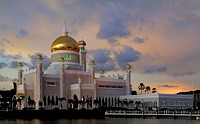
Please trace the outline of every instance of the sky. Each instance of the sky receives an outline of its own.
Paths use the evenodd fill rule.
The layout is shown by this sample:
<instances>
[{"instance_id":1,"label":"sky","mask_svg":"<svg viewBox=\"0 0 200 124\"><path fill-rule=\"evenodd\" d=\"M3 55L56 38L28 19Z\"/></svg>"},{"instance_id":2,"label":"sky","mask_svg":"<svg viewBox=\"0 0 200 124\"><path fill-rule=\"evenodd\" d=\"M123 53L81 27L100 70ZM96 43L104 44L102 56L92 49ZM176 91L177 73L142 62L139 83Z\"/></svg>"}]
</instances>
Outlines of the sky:
<instances>
[{"instance_id":1,"label":"sky","mask_svg":"<svg viewBox=\"0 0 200 124\"><path fill-rule=\"evenodd\" d=\"M50 56L51 54L50 47L53 41L61 35L65 20L69 35L77 41L83 39L87 43L86 47L88 54L88 61L93 60L96 62L96 74L101 69L105 70L105 76L113 74L125 74L125 66L128 62L132 67L132 77L131 81L133 90L138 91L138 87L140 83L144 83L144 85L157 88L158 93L167 93L171 94L179 92L194 90L200 89L200 38L200 0L109 0L36 0L32 1L22 0L0 0L0 89L7 89L12 88L12 82L16 80L17 76L17 72L16 63L21 60L25 65L24 69L34 68L35 62L35 55L42 54L45 59L43 62L46 68L50 63Z\"/></svg>"}]
</instances>

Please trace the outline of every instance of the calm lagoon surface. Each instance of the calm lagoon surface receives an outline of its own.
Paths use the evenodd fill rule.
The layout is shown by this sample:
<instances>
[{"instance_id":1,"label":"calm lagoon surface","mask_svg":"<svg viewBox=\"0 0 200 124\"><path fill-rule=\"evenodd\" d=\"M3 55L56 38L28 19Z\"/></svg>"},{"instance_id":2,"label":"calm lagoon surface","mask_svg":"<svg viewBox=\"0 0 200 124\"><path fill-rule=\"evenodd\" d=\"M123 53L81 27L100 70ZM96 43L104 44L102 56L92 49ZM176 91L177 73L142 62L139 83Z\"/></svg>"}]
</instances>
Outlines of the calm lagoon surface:
<instances>
[{"instance_id":1,"label":"calm lagoon surface","mask_svg":"<svg viewBox=\"0 0 200 124\"><path fill-rule=\"evenodd\" d=\"M71 119L63 119L51 121L45 120L46 121L36 119L32 120L0 120L0 124L199 124L200 122L200 120L196 120L178 119L148 119L130 118L107 118L105 119Z\"/></svg>"}]
</instances>

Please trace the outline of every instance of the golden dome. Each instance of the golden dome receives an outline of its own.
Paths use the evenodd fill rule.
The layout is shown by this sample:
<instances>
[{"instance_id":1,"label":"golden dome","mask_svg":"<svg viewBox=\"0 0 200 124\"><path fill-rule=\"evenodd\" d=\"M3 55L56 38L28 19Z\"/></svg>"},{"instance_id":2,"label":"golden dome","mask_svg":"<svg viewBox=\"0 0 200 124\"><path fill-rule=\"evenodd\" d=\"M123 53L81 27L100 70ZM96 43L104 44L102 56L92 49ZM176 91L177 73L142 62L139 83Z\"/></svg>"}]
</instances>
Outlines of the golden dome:
<instances>
[{"instance_id":1,"label":"golden dome","mask_svg":"<svg viewBox=\"0 0 200 124\"><path fill-rule=\"evenodd\" d=\"M93 60L92 59L89 63L89 65L96 65L95 61Z\"/></svg>"},{"instance_id":2,"label":"golden dome","mask_svg":"<svg viewBox=\"0 0 200 124\"><path fill-rule=\"evenodd\" d=\"M59 61L62 62L64 61L64 58L62 57L60 57Z\"/></svg>"},{"instance_id":3,"label":"golden dome","mask_svg":"<svg viewBox=\"0 0 200 124\"><path fill-rule=\"evenodd\" d=\"M127 64L126 67L126 69L131 69L132 68L130 64Z\"/></svg>"},{"instance_id":4,"label":"golden dome","mask_svg":"<svg viewBox=\"0 0 200 124\"><path fill-rule=\"evenodd\" d=\"M42 55L38 54L36 57L36 59L41 60L43 59Z\"/></svg>"},{"instance_id":5,"label":"golden dome","mask_svg":"<svg viewBox=\"0 0 200 124\"><path fill-rule=\"evenodd\" d=\"M18 62L17 65L17 67L22 67L23 66L22 62Z\"/></svg>"},{"instance_id":6,"label":"golden dome","mask_svg":"<svg viewBox=\"0 0 200 124\"><path fill-rule=\"evenodd\" d=\"M83 40L82 40L78 42L78 45L81 45L86 46L86 42Z\"/></svg>"},{"instance_id":7,"label":"golden dome","mask_svg":"<svg viewBox=\"0 0 200 124\"><path fill-rule=\"evenodd\" d=\"M100 70L99 72L100 74L104 74L106 72L104 70Z\"/></svg>"},{"instance_id":8,"label":"golden dome","mask_svg":"<svg viewBox=\"0 0 200 124\"><path fill-rule=\"evenodd\" d=\"M74 51L79 52L79 47L77 42L71 37L67 35L63 36L58 37L52 44L51 47L51 52L53 52L59 50L70 50Z\"/></svg>"}]
</instances>

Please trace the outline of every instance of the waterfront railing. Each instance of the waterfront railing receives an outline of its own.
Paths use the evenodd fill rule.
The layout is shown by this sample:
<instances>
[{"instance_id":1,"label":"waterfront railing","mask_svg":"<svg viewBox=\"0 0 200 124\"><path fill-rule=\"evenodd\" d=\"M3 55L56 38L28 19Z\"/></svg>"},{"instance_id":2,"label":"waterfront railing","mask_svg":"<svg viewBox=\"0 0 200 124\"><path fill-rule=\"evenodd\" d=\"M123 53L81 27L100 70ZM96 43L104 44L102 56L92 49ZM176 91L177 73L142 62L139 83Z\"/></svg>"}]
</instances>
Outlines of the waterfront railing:
<instances>
[{"instance_id":1,"label":"waterfront railing","mask_svg":"<svg viewBox=\"0 0 200 124\"><path fill-rule=\"evenodd\" d=\"M108 110L105 112L105 116L108 117L144 117L142 118L151 117L161 118L164 117L175 117L173 118L185 117L196 118L200 118L200 111L168 111L170 110L162 111L143 111L127 110Z\"/></svg>"}]
</instances>

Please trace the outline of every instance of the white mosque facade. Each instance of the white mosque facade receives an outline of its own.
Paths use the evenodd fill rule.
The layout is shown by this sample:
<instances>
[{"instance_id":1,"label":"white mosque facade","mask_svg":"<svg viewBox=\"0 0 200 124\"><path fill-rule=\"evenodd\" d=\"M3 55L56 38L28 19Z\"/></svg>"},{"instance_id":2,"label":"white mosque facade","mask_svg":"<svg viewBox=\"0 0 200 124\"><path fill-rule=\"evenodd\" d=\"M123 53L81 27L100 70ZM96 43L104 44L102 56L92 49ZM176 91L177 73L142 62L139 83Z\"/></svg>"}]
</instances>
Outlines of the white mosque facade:
<instances>
[{"instance_id":1,"label":"white mosque facade","mask_svg":"<svg viewBox=\"0 0 200 124\"><path fill-rule=\"evenodd\" d=\"M106 76L95 77L95 61L91 60L88 64L86 61L87 53L85 49L86 43L84 40L78 42L68 35L68 31L64 30L62 35L53 42L51 46L51 64L44 71L42 60L43 59L41 55L36 55L37 63L35 69L24 72L22 68L23 65L21 61L18 64L18 79L17 94L23 94L24 98L20 104L21 104L20 108L28 107L28 99L34 100L36 104L36 110L41 106L46 109L50 109L52 105L46 101L56 100L54 106L59 106L58 99L64 98L66 103L63 103L62 108L65 109L69 108L69 99L74 99L74 96L76 96L78 100L84 100L88 98L93 100L98 99L100 105L113 106L117 106L117 101L119 98L119 96L131 94L131 67L128 63L126 66L126 78L121 75L105 77ZM89 66L87 70L85 67Z\"/></svg>"}]
</instances>

